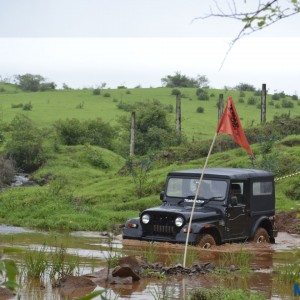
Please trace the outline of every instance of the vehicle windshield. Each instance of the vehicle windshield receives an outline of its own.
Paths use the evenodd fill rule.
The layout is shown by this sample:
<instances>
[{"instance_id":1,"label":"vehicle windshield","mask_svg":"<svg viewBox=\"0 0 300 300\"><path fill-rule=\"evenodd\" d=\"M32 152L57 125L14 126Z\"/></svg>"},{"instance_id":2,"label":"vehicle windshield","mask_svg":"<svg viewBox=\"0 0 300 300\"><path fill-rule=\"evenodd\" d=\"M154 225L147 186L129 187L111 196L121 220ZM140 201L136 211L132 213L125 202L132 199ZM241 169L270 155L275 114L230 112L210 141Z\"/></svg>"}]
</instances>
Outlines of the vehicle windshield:
<instances>
[{"instance_id":1,"label":"vehicle windshield","mask_svg":"<svg viewBox=\"0 0 300 300\"><path fill-rule=\"evenodd\" d=\"M195 197L196 192L199 181L199 179L191 178L182 178L174 177L169 179L167 187L167 196L172 197L191 198ZM227 187L227 181L223 180L206 179L202 181L198 195L198 198L205 199L216 198L216 200L224 200L226 195Z\"/></svg>"}]
</instances>

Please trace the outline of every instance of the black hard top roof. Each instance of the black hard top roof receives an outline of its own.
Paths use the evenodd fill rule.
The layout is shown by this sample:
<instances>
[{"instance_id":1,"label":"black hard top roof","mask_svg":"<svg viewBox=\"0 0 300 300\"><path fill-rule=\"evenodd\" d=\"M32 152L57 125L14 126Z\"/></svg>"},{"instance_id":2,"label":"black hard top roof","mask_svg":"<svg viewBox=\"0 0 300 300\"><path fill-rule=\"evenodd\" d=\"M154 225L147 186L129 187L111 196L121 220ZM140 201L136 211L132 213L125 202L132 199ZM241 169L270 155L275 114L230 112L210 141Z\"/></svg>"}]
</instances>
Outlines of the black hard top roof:
<instances>
[{"instance_id":1,"label":"black hard top roof","mask_svg":"<svg viewBox=\"0 0 300 300\"><path fill-rule=\"evenodd\" d=\"M232 179L244 179L251 178L272 177L273 179L273 174L267 171L254 169L229 168L207 168L204 173L205 178L206 177L218 177ZM201 172L202 174L202 169L187 169L189 170L185 170L169 172L168 176L191 176L193 177L198 175L200 178Z\"/></svg>"}]
</instances>

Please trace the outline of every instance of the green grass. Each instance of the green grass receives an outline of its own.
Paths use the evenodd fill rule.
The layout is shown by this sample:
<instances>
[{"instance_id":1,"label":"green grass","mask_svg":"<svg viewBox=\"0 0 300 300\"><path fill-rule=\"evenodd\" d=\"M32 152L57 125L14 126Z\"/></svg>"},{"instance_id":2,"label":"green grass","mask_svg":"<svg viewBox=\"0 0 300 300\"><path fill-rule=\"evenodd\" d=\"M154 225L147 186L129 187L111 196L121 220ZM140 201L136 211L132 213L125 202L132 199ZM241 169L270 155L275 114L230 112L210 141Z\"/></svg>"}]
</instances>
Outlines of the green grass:
<instances>
[{"instance_id":1,"label":"green grass","mask_svg":"<svg viewBox=\"0 0 300 300\"><path fill-rule=\"evenodd\" d=\"M158 192L152 192L140 199L136 196L133 182L131 176L121 176L117 173L124 164L124 159L109 150L98 148L103 154L104 159L109 163L110 167L104 170L91 165L84 152L84 146L61 146L59 153L53 153L45 165L33 175L36 180L42 182L43 177L46 182L43 186L24 187L9 189L0 194L0 218L1 222L17 225L50 229L73 230L104 230L111 229L131 217L137 217L139 213L146 208L160 204ZM208 167L218 166L229 167L252 167L251 163L241 148L221 153L212 154ZM181 169L203 167L204 158L181 164L172 164L168 166L158 167L150 172L149 177L153 190L159 190L163 187L166 175L170 171ZM277 210L283 211L299 208L299 202L288 195L289 187L294 183L299 182L299 175L276 182L277 199L276 204ZM287 146L281 145L278 157L279 162L287 157L296 165L300 166L300 146ZM261 159L258 155L257 160Z\"/></svg>"},{"instance_id":2,"label":"green grass","mask_svg":"<svg viewBox=\"0 0 300 300\"><path fill-rule=\"evenodd\" d=\"M0 93L0 118L5 122L10 122L16 113L23 112L35 121L38 125L43 127L52 125L57 119L76 118L82 120L100 117L105 121L116 124L117 117L127 113L117 108L117 103L115 99L127 103L131 103L156 99L165 104L171 104L175 107L175 96L171 96L171 88L147 88L129 89L131 93L127 94L125 89L109 89L104 91L110 93L111 97L104 97L104 92L100 95L93 95L92 90L74 90L66 91L62 90L30 93L21 91L13 85L9 84L3 87L7 92ZM225 100L230 95L234 99L244 127L248 127L252 124L259 124L260 116L260 110L254 105L247 105L247 100L250 96L254 96L252 92L246 92L245 98L245 103L238 103L239 91L229 91L210 89L208 94L215 94L209 101L198 101L196 95L196 89L192 88L181 88L182 91L187 97L182 99L182 125L183 131L189 138L202 139L211 138L216 127L217 117L217 110L216 105L219 93L224 93ZM294 109L289 109L283 108L277 109L273 106L268 105L267 110L267 120L272 120L274 115L278 115L290 112L292 117L300 114L300 107L296 101L291 100L294 104ZM22 108L11 108L12 104L26 103L31 102L34 108L30 111L23 111ZM196 111L198 106L204 107L204 113L200 115ZM169 115L170 122L175 120L175 112ZM84 103L83 109L79 109L75 108L81 103ZM269 94L267 102L272 98ZM281 104L281 100L273 102Z\"/></svg>"},{"instance_id":3,"label":"green grass","mask_svg":"<svg viewBox=\"0 0 300 300\"><path fill-rule=\"evenodd\" d=\"M190 297L191 300L208 300L212 299L217 300L261 300L266 299L263 295L259 293L251 292L240 289L228 289L224 287L220 286L209 289L206 288L194 290L191 294Z\"/></svg>"}]
</instances>

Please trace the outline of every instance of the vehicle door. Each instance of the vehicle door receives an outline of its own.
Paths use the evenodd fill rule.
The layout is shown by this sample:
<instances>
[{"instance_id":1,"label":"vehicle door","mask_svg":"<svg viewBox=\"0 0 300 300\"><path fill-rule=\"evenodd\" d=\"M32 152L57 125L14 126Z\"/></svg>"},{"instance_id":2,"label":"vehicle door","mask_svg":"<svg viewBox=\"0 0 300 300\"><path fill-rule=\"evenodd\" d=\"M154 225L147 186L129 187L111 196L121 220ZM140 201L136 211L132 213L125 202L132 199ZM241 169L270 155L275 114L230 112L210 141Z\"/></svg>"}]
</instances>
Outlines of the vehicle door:
<instances>
[{"instance_id":1,"label":"vehicle door","mask_svg":"<svg viewBox=\"0 0 300 300\"><path fill-rule=\"evenodd\" d=\"M248 229L249 215L247 210L249 206L247 201L246 181L238 181L236 182L231 182L229 192L226 211L226 239L237 239L246 237Z\"/></svg>"}]
</instances>

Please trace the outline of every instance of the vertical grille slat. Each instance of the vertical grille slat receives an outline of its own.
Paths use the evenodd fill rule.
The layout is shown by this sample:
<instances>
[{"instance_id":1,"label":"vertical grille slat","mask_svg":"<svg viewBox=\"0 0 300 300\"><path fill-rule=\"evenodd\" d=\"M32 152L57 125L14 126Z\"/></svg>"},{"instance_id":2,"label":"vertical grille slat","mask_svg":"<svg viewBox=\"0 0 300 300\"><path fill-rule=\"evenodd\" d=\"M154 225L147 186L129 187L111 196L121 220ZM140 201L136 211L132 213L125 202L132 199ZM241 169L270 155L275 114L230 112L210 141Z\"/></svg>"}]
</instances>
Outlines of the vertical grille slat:
<instances>
[{"instance_id":1,"label":"vertical grille slat","mask_svg":"<svg viewBox=\"0 0 300 300\"><path fill-rule=\"evenodd\" d=\"M150 235L163 236L169 236L173 237L178 233L180 229L179 228L175 226L175 219L177 215L170 213L164 213L152 212L148 214L150 215L150 221L148 225L144 224L143 227L143 232L144 236Z\"/></svg>"}]
</instances>

